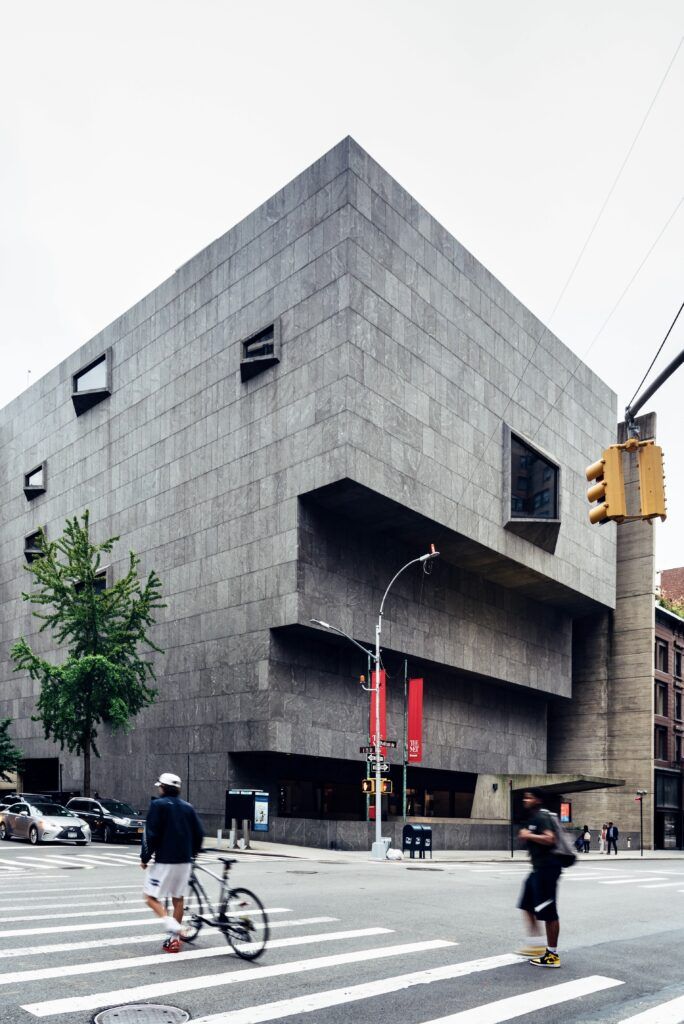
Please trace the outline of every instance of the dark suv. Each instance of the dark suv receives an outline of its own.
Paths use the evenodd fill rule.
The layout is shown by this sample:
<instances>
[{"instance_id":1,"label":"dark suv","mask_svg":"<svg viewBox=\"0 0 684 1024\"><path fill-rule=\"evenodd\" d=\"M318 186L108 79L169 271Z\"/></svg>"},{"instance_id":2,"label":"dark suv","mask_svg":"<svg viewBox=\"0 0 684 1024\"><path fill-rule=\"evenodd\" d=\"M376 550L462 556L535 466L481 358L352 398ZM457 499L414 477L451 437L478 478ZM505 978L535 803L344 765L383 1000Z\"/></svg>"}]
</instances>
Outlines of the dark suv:
<instances>
[{"instance_id":1,"label":"dark suv","mask_svg":"<svg viewBox=\"0 0 684 1024\"><path fill-rule=\"evenodd\" d=\"M106 844L118 841L141 841L146 821L127 804L113 799L76 797L70 800L66 806L89 824L93 838L100 837Z\"/></svg>"}]
</instances>

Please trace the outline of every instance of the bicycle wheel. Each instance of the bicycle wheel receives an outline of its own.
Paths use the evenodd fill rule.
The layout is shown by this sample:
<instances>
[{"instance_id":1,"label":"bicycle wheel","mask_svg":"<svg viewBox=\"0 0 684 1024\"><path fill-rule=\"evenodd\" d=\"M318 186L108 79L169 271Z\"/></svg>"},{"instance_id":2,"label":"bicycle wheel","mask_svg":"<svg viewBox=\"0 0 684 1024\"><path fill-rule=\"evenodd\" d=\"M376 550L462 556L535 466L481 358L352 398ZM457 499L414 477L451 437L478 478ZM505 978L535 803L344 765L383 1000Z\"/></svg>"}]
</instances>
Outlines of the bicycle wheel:
<instances>
[{"instance_id":1,"label":"bicycle wheel","mask_svg":"<svg viewBox=\"0 0 684 1024\"><path fill-rule=\"evenodd\" d=\"M196 881L191 881L185 903L183 922L183 942L192 942L196 939L203 925L201 917L205 916L205 903L203 890Z\"/></svg>"},{"instance_id":2,"label":"bicycle wheel","mask_svg":"<svg viewBox=\"0 0 684 1024\"><path fill-rule=\"evenodd\" d=\"M262 903L254 893L244 888L230 889L224 913L219 915L220 927L225 938L239 957L249 960L255 960L264 952L269 936L269 925L267 915Z\"/></svg>"}]
</instances>

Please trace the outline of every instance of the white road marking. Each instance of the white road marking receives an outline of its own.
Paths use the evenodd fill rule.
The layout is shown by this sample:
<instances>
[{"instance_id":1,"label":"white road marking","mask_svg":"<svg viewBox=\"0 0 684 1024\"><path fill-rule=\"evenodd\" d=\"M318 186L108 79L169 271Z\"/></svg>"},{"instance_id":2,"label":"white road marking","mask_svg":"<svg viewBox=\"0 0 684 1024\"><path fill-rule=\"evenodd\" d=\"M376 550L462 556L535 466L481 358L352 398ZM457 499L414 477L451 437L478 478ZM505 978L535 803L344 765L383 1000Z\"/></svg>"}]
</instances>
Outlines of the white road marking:
<instances>
[{"instance_id":1,"label":"white road marking","mask_svg":"<svg viewBox=\"0 0 684 1024\"><path fill-rule=\"evenodd\" d=\"M171 957L166 953L104 961L91 962L9 972L0 975L0 983L15 983L109 972L119 970L140 968L158 964L210 958L218 956L233 955L232 949L225 943L220 946L197 949L188 949ZM267 949L279 948L384 935L392 933L393 929L378 927L371 927L363 929L319 933L273 940L268 942Z\"/></svg>"},{"instance_id":2,"label":"white road marking","mask_svg":"<svg viewBox=\"0 0 684 1024\"><path fill-rule=\"evenodd\" d=\"M658 882L664 880L662 876L658 876L643 878L638 878L638 876L625 879L598 882L598 884L609 885L634 884L642 884L648 882Z\"/></svg>"},{"instance_id":3,"label":"white road marking","mask_svg":"<svg viewBox=\"0 0 684 1024\"><path fill-rule=\"evenodd\" d=\"M25 901L31 900L38 901L44 901L44 893L55 893L66 894L75 893L79 894L84 893L97 893L104 890L119 890L134 889L142 892L142 878L140 884L136 885L131 884L121 885L117 885L84 887L71 885L67 887L51 888L43 888L41 885L41 895L31 896L25 896L21 893L4 894L0 899L0 908L4 909L3 904L20 898Z\"/></svg>"},{"instance_id":4,"label":"white road marking","mask_svg":"<svg viewBox=\"0 0 684 1024\"><path fill-rule=\"evenodd\" d=\"M193 1024L252 1024L315 1011L333 1006L362 1000L404 990L417 985L424 985L521 963L521 957L511 954L463 962L387 978L307 995L210 1015L197 1019Z\"/></svg>"},{"instance_id":5,"label":"white road marking","mask_svg":"<svg viewBox=\"0 0 684 1024\"><path fill-rule=\"evenodd\" d=\"M288 975L362 962L429 951L453 946L454 943L444 940L432 940L388 947L377 947L360 951L250 968L232 973L223 973L186 978L82 996L70 997L23 1005L23 1009L37 1017L93 1009L102 1006L114 1005L222 986L271 977Z\"/></svg>"},{"instance_id":6,"label":"white road marking","mask_svg":"<svg viewBox=\"0 0 684 1024\"><path fill-rule=\"evenodd\" d=\"M27 864L34 868L45 870L54 871L55 867L54 864L43 864L42 861L37 858L21 856L22 857L15 857L13 862L21 864L24 868Z\"/></svg>"},{"instance_id":7,"label":"white road marking","mask_svg":"<svg viewBox=\"0 0 684 1024\"><path fill-rule=\"evenodd\" d=\"M103 947L130 945L161 941L161 931L159 935L141 935L112 938L100 938L86 941L52 944L0 950L0 959L12 958L46 954L51 955L58 952L99 949ZM338 918L322 916L317 917L276 921L270 921L269 926L271 930L278 928L286 928L336 922ZM215 938L223 946L225 941L219 933L206 927L202 933L203 940Z\"/></svg>"},{"instance_id":8,"label":"white road marking","mask_svg":"<svg viewBox=\"0 0 684 1024\"><path fill-rule=\"evenodd\" d=\"M618 1024L680 1024L684 1019L684 996L681 996L622 1020Z\"/></svg>"},{"instance_id":9,"label":"white road marking","mask_svg":"<svg viewBox=\"0 0 684 1024\"><path fill-rule=\"evenodd\" d=\"M517 1017L526 1016L535 1010L557 1005L562 1002L584 996L623 984L623 982L615 979L600 976L590 976L572 981L555 985L509 997L463 1011L424 1022L424 1024L499 1024Z\"/></svg>"},{"instance_id":10,"label":"white road marking","mask_svg":"<svg viewBox=\"0 0 684 1024\"><path fill-rule=\"evenodd\" d=\"M100 930L106 929L108 932L116 928L149 926L154 925L159 928L159 919L155 917L148 919L140 919L136 917L123 921L99 921L94 923L90 922L85 924L69 924L69 932ZM3 928L1 938L15 937L25 935L31 935L64 933L65 928L62 924L54 926L48 926L7 930ZM269 916L273 914L290 912L288 908L268 908L267 912ZM148 909L147 914L151 914Z\"/></svg>"},{"instance_id":11,"label":"white road marking","mask_svg":"<svg viewBox=\"0 0 684 1024\"><path fill-rule=\"evenodd\" d=\"M681 884L681 881L669 882L664 882L653 884L641 885L642 888L647 889L656 889L676 886Z\"/></svg>"}]
</instances>

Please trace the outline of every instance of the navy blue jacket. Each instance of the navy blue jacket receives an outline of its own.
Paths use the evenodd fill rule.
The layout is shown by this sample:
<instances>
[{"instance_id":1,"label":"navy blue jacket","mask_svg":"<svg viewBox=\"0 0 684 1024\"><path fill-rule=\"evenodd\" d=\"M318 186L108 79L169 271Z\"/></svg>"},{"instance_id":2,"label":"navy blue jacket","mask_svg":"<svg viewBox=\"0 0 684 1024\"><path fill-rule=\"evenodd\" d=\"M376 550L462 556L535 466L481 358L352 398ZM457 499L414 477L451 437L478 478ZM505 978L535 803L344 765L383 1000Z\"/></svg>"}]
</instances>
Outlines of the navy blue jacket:
<instances>
[{"instance_id":1,"label":"navy blue jacket","mask_svg":"<svg viewBox=\"0 0 684 1024\"><path fill-rule=\"evenodd\" d=\"M147 815L141 850L141 859L146 865L154 855L156 863L190 863L201 849L204 832L200 819L191 804L175 796L162 796L151 802Z\"/></svg>"}]
</instances>

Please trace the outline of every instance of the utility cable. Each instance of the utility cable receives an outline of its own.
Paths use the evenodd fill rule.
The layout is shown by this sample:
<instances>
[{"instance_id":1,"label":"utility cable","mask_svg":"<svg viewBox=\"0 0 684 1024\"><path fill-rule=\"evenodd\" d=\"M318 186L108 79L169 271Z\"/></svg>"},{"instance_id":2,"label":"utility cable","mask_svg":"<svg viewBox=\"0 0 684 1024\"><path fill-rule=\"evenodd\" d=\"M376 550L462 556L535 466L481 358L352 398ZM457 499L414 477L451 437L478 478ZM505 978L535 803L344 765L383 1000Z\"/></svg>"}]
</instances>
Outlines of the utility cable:
<instances>
[{"instance_id":1,"label":"utility cable","mask_svg":"<svg viewBox=\"0 0 684 1024\"><path fill-rule=\"evenodd\" d=\"M666 80L684 42L684 36L682 36L669 63L623 160L586 240L565 282L550 314L546 319L550 320L555 313L576 271L582 257L611 197ZM505 416L543 339L550 330L544 323L543 328L530 355L527 359L516 384L498 420L497 425L487 439L480 456L475 460L475 464L462 489L456 502L456 507L460 506L464 496L483 460L493 438ZM560 399L575 375L582 361L581 357L573 372L554 402L550 407L536 431L534 437L539 433L549 414ZM677 206L645 258L646 260L677 211ZM597 336L592 341L589 348L594 344ZM601 330L609 320L606 320ZM615 310L612 310L609 319Z\"/></svg>"},{"instance_id":2,"label":"utility cable","mask_svg":"<svg viewBox=\"0 0 684 1024\"><path fill-rule=\"evenodd\" d=\"M647 378L666 342L684 308L684 302L682 302L678 311L657 351L652 361L642 379L636 389L634 394L627 404L627 408L631 407L634 400Z\"/></svg>"}]
</instances>

